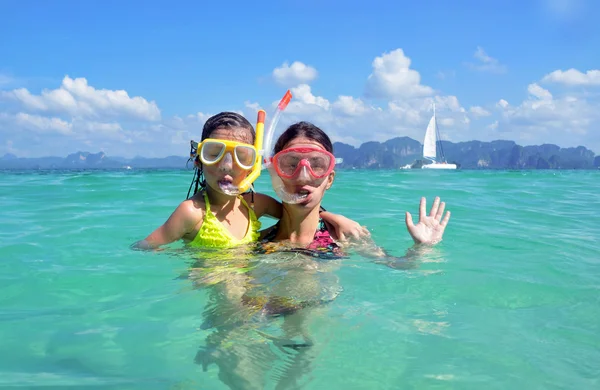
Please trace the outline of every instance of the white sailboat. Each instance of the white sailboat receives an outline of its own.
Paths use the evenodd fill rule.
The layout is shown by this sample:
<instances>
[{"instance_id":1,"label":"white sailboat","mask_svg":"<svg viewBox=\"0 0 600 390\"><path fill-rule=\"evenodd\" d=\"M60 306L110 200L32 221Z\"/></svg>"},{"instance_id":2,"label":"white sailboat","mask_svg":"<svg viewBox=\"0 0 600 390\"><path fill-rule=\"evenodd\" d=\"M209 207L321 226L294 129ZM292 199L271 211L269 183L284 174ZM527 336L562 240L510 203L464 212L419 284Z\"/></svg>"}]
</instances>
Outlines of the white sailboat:
<instances>
[{"instance_id":1,"label":"white sailboat","mask_svg":"<svg viewBox=\"0 0 600 390\"><path fill-rule=\"evenodd\" d=\"M421 168L424 169L458 169L456 164L447 163L443 151L441 144L437 142L440 137L436 119L435 104L433 106L433 115L428 124L423 144L423 158L433 162L429 164L423 164ZM439 154L437 153L439 148Z\"/></svg>"}]
</instances>

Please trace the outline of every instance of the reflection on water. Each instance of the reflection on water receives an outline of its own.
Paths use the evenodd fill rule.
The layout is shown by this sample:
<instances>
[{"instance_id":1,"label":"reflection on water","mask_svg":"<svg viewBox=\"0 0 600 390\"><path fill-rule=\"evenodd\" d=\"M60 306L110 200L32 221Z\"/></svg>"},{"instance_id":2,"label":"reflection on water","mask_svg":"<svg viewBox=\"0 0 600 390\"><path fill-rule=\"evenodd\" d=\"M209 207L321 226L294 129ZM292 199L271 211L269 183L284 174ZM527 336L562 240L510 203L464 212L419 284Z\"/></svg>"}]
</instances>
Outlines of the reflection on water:
<instances>
[{"instance_id":1,"label":"reflection on water","mask_svg":"<svg viewBox=\"0 0 600 390\"><path fill-rule=\"evenodd\" d=\"M231 250L203 252L190 269L189 277L197 288L208 289L209 302L203 312L203 329L211 332L207 337L204 345L200 346L194 361L206 370L211 363L219 366L219 378L232 389L263 389L266 383L277 383L277 388L290 388L311 371L311 366L319 351L319 345L309 333L309 324L316 317L326 315L328 303L334 300L342 290L337 276L334 272L340 265L339 260L325 260L307 256L303 254L277 252L266 255L253 255L243 249L238 248Z\"/></svg>"},{"instance_id":2,"label":"reflection on water","mask_svg":"<svg viewBox=\"0 0 600 390\"><path fill-rule=\"evenodd\" d=\"M202 329L209 332L203 345L199 346L195 361L205 372L212 363L219 367L219 379L232 389L263 389L267 383L275 383L277 389L300 385L309 378L314 363L326 340L317 340L309 331L311 323L329 315L329 302L333 302L343 290L337 272L345 261L352 265L351 259L321 258L293 252L275 252L257 255L245 247L225 250L199 250L187 276L196 289L205 289L208 294L208 304L204 307ZM436 263L444 261L439 251L433 248L424 247L408 251L404 257L384 257L373 262L397 269L416 269L421 261ZM416 318L411 324L421 332L440 335L443 328L449 326L447 322L430 323Z\"/></svg>"}]
</instances>

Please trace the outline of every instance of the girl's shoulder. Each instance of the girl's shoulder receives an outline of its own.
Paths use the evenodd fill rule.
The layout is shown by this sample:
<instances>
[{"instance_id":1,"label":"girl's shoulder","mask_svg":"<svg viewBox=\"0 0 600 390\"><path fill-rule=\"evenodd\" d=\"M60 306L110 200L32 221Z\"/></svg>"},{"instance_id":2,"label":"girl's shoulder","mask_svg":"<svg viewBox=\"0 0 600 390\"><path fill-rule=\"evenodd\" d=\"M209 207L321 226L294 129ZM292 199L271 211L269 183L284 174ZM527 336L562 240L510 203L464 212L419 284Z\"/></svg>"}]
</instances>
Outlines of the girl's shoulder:
<instances>
[{"instance_id":1,"label":"girl's shoulder","mask_svg":"<svg viewBox=\"0 0 600 390\"><path fill-rule=\"evenodd\" d=\"M251 192L243 194L244 199L253 209L255 213L257 218L267 215L280 220L282 212L282 207L281 203L274 198L266 194L254 192Z\"/></svg>"},{"instance_id":2,"label":"girl's shoulder","mask_svg":"<svg viewBox=\"0 0 600 390\"><path fill-rule=\"evenodd\" d=\"M203 195L199 192L193 196L181 202L175 211L176 215L177 214L186 221L186 224L194 224L202 220L206 212L206 204Z\"/></svg>"}]
</instances>

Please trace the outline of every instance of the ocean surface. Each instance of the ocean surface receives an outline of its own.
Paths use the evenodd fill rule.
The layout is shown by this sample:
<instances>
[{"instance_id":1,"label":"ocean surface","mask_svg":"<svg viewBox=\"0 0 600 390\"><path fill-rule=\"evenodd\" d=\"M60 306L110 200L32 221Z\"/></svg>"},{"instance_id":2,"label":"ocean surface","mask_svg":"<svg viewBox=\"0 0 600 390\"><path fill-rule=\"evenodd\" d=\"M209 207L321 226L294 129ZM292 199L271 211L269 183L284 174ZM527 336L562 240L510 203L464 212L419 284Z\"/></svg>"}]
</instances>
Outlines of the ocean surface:
<instances>
[{"instance_id":1,"label":"ocean surface","mask_svg":"<svg viewBox=\"0 0 600 390\"><path fill-rule=\"evenodd\" d=\"M325 194L324 207L368 226L376 243L393 256L402 257L413 244L403 222L407 209L417 219L420 196L428 198L427 209L438 194L453 214L442 242L415 260L411 269L393 269L354 253L332 266L320 264L315 273L283 271L275 253L262 267L263 277L255 281L266 295L275 284L291 294L331 294L329 303L300 310L309 345L284 338L290 316L244 318L240 313L221 311L214 298L215 285L201 284L193 276L196 262L214 255L202 251L194 252L177 243L159 252L134 251L128 246L161 225L186 195L192 176L192 171L0 172L0 388L189 389L227 389L228 365L238 369L262 388L353 389L600 389L600 171L338 171L333 188ZM221 356L221 366L210 361L207 345L219 325L222 318L228 330L222 337L230 348ZM255 184L258 191L273 194L266 173Z\"/></svg>"}]
</instances>

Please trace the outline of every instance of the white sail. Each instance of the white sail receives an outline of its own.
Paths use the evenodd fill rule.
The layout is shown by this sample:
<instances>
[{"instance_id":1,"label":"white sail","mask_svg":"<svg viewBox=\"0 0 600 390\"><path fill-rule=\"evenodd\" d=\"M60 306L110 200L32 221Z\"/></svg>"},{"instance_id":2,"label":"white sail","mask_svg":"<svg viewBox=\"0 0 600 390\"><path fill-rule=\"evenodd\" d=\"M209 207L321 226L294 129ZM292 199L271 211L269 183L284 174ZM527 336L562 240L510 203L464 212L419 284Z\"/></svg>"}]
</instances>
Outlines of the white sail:
<instances>
[{"instance_id":1,"label":"white sail","mask_svg":"<svg viewBox=\"0 0 600 390\"><path fill-rule=\"evenodd\" d=\"M423 157L435 161L436 159L436 126L437 128L435 112L428 124L423 144Z\"/></svg>"},{"instance_id":2,"label":"white sail","mask_svg":"<svg viewBox=\"0 0 600 390\"><path fill-rule=\"evenodd\" d=\"M439 135L437 127L435 104L433 106L433 115L428 124L423 144L423 157L426 159L431 160L431 163L422 165L421 168L424 169L447 170L455 170L458 168L456 164L448 163L445 160L443 150L439 150L441 151L440 161L437 161L437 138Z\"/></svg>"}]
</instances>

